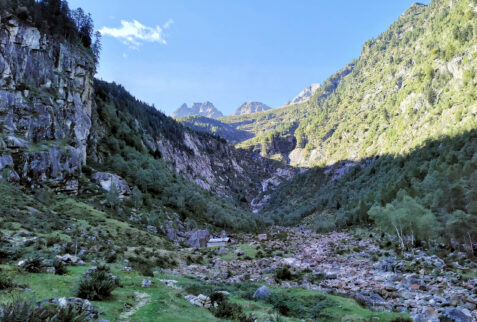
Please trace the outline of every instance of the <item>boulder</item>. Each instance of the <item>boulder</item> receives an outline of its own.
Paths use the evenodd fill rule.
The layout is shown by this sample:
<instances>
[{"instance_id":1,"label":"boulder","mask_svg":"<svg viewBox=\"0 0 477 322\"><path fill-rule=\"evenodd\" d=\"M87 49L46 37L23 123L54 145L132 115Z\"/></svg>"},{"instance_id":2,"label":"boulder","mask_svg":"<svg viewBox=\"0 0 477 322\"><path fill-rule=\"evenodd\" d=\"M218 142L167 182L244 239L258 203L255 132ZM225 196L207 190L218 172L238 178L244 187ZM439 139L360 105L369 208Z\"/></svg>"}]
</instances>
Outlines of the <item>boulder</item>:
<instances>
[{"instance_id":1,"label":"boulder","mask_svg":"<svg viewBox=\"0 0 477 322\"><path fill-rule=\"evenodd\" d=\"M4 156L0 156L0 170L1 170L9 166L12 166L13 164L13 160L11 156L9 155L2 155Z\"/></svg>"},{"instance_id":2,"label":"boulder","mask_svg":"<svg viewBox=\"0 0 477 322\"><path fill-rule=\"evenodd\" d=\"M23 139L15 137L16 136L8 136L7 139L7 147L10 148L14 149L17 148L26 148L30 146L29 142Z\"/></svg>"},{"instance_id":3,"label":"boulder","mask_svg":"<svg viewBox=\"0 0 477 322\"><path fill-rule=\"evenodd\" d=\"M57 255L56 257L64 263L66 264L81 265L85 265L84 261L83 261L78 257L73 255L67 254L63 255Z\"/></svg>"},{"instance_id":4,"label":"boulder","mask_svg":"<svg viewBox=\"0 0 477 322\"><path fill-rule=\"evenodd\" d=\"M386 257L386 258L379 262L379 269L384 272L392 272L393 270L394 265L395 261L395 258L391 257Z\"/></svg>"},{"instance_id":5,"label":"boulder","mask_svg":"<svg viewBox=\"0 0 477 322\"><path fill-rule=\"evenodd\" d=\"M258 234L257 238L258 238L259 241L263 241L267 240L267 234Z\"/></svg>"},{"instance_id":6,"label":"boulder","mask_svg":"<svg viewBox=\"0 0 477 322\"><path fill-rule=\"evenodd\" d=\"M257 289L253 295L253 298L262 301L266 300L271 294L270 290L265 286L261 286L261 287Z\"/></svg>"},{"instance_id":7,"label":"boulder","mask_svg":"<svg viewBox=\"0 0 477 322\"><path fill-rule=\"evenodd\" d=\"M106 191L110 191L113 185L116 186L117 190L120 195L130 195L131 191L128 184L119 176L115 174L104 172L97 172L93 174L92 179Z\"/></svg>"},{"instance_id":8,"label":"boulder","mask_svg":"<svg viewBox=\"0 0 477 322\"><path fill-rule=\"evenodd\" d=\"M447 308L441 316L439 317L441 322L470 322L472 321L472 317L470 317L465 314L460 310L456 308Z\"/></svg>"},{"instance_id":9,"label":"boulder","mask_svg":"<svg viewBox=\"0 0 477 322\"><path fill-rule=\"evenodd\" d=\"M210 233L206 230L196 230L190 237L187 241L187 244L192 247L198 248L207 246L207 243L210 238Z\"/></svg>"},{"instance_id":10,"label":"boulder","mask_svg":"<svg viewBox=\"0 0 477 322\"><path fill-rule=\"evenodd\" d=\"M228 253L230 251L226 248L222 247L217 250L217 254L220 255Z\"/></svg>"},{"instance_id":11,"label":"boulder","mask_svg":"<svg viewBox=\"0 0 477 322\"><path fill-rule=\"evenodd\" d=\"M186 295L185 298L187 300L192 304L197 306L206 308L210 308L212 305L210 298L208 296L201 294L197 295L199 296L190 295Z\"/></svg>"},{"instance_id":12,"label":"boulder","mask_svg":"<svg viewBox=\"0 0 477 322\"><path fill-rule=\"evenodd\" d=\"M177 231L173 228L167 228L166 230L166 234L169 239L173 241L179 241L180 239L177 234Z\"/></svg>"},{"instance_id":13,"label":"boulder","mask_svg":"<svg viewBox=\"0 0 477 322\"><path fill-rule=\"evenodd\" d=\"M152 281L149 279L146 279L142 280L141 286L144 287L151 287L152 285Z\"/></svg>"}]
</instances>

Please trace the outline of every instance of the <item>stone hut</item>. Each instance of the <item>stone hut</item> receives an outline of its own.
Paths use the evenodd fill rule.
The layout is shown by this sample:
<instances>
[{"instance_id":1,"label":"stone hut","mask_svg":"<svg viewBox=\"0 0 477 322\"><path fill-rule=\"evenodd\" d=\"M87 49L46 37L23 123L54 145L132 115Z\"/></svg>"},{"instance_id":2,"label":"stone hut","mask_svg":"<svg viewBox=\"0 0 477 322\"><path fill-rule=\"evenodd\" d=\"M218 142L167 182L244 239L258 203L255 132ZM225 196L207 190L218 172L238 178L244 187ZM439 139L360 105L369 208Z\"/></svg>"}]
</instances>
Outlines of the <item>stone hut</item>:
<instances>
[{"instance_id":1,"label":"stone hut","mask_svg":"<svg viewBox=\"0 0 477 322\"><path fill-rule=\"evenodd\" d=\"M231 239L228 237L224 237L220 238L213 238L209 239L208 244L207 242L207 247L225 246L231 243Z\"/></svg>"}]
</instances>

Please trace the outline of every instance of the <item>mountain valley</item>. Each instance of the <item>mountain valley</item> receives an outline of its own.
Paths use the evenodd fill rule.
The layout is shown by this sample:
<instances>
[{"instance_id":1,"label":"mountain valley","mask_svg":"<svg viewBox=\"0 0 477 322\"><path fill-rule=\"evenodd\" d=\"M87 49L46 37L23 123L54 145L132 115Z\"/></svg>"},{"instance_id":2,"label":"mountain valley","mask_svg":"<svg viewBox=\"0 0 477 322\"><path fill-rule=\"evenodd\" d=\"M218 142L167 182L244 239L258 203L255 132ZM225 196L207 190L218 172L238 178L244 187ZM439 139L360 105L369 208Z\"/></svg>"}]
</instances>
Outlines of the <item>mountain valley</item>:
<instances>
[{"instance_id":1,"label":"mountain valley","mask_svg":"<svg viewBox=\"0 0 477 322\"><path fill-rule=\"evenodd\" d=\"M95 34L92 18L79 9L72 11L64 0L13 0L0 3L0 321L470 321L477 321L477 2L473 0L432 0L429 5L415 3L384 32L363 45L361 55L320 84L313 84L279 109L257 102L245 102L231 116L224 116L211 102L183 104L170 117L136 97L120 84L95 78L100 58L101 34Z\"/></svg>"}]
</instances>

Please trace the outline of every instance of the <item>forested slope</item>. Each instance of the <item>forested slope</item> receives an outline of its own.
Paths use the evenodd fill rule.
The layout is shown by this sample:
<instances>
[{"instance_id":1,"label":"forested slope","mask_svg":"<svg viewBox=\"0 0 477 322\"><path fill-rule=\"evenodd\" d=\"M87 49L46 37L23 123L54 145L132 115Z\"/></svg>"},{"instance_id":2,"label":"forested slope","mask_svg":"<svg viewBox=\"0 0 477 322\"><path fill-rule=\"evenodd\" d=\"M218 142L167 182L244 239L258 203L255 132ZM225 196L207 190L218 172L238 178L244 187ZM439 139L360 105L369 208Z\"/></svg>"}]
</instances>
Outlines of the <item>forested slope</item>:
<instances>
[{"instance_id":1,"label":"forested slope","mask_svg":"<svg viewBox=\"0 0 477 322\"><path fill-rule=\"evenodd\" d=\"M309 111L307 117L301 120L293 133L297 140L297 147L290 155L291 164L319 165L286 184L273 195L266 211L278 221L293 224L305 218L319 229L328 230L352 224L373 222L387 232L423 241L433 237L470 244L476 238L477 141L476 137L477 121L477 3L469 0L454 1L436 0L428 6L415 4L408 10L383 34L365 44L362 54L350 74L344 78L330 95L323 97L317 92L307 105L299 108Z\"/></svg>"}]
</instances>

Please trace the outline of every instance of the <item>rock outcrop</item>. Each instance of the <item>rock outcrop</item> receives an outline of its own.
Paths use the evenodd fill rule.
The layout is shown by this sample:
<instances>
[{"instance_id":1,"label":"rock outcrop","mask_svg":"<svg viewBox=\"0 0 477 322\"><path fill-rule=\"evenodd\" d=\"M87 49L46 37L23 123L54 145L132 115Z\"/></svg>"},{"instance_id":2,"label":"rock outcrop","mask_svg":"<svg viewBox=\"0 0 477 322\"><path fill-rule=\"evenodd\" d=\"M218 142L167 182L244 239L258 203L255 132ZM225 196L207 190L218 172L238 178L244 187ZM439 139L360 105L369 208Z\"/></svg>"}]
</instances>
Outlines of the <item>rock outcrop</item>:
<instances>
[{"instance_id":1,"label":"rock outcrop","mask_svg":"<svg viewBox=\"0 0 477 322\"><path fill-rule=\"evenodd\" d=\"M93 174L92 179L106 191L110 191L114 185L116 187L118 194L122 196L131 194L131 190L127 182L117 175L111 173L101 172L97 172Z\"/></svg>"},{"instance_id":2,"label":"rock outcrop","mask_svg":"<svg viewBox=\"0 0 477 322\"><path fill-rule=\"evenodd\" d=\"M93 87L93 77L95 73L95 61L93 56L74 46L56 41L43 34L36 28L27 26L12 17L1 17L0 30L0 163L1 175L9 180L33 187L45 184L57 190L75 193L78 189L78 177L86 160L86 146L91 124L91 118Z\"/></svg>"},{"instance_id":3,"label":"rock outcrop","mask_svg":"<svg viewBox=\"0 0 477 322\"><path fill-rule=\"evenodd\" d=\"M210 237L210 234L208 230L196 230L190 237L187 242L188 245L195 248L206 247L208 241Z\"/></svg>"},{"instance_id":4,"label":"rock outcrop","mask_svg":"<svg viewBox=\"0 0 477 322\"><path fill-rule=\"evenodd\" d=\"M285 106L295 104L306 101L317 91L315 90L320 89L321 85L317 83L309 86L302 91L294 98L286 103L285 102Z\"/></svg>"}]
</instances>

